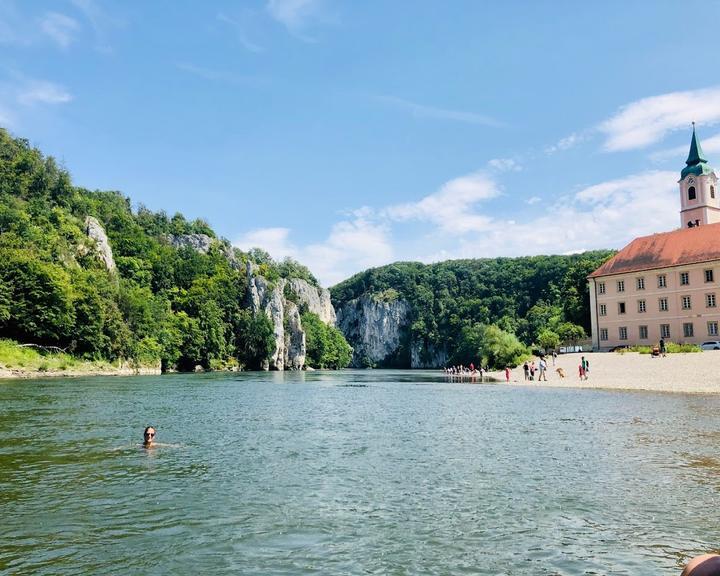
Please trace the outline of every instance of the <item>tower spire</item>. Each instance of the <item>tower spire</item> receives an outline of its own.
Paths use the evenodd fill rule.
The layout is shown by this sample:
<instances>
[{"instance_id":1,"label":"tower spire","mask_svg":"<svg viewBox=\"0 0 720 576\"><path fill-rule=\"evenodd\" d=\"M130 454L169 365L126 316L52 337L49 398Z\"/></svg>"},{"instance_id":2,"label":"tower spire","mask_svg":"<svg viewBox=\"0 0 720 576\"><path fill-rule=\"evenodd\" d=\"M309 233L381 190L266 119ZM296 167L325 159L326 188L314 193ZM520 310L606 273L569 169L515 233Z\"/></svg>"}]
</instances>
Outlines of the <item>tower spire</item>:
<instances>
[{"instance_id":1,"label":"tower spire","mask_svg":"<svg viewBox=\"0 0 720 576\"><path fill-rule=\"evenodd\" d=\"M692 122L693 130L690 148L688 157L686 161L687 166L694 166L700 163L707 163L707 159L705 157L701 146L696 136L695 127L695 121Z\"/></svg>"}]
</instances>

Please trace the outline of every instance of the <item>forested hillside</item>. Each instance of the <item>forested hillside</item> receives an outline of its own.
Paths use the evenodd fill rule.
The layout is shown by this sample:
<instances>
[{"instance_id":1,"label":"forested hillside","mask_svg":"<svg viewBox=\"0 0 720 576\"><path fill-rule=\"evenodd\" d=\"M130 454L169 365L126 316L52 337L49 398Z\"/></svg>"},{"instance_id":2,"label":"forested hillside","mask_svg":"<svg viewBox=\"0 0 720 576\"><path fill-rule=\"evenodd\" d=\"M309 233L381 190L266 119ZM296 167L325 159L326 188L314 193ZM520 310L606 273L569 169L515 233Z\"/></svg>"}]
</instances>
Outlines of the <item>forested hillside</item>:
<instances>
[{"instance_id":1,"label":"forested hillside","mask_svg":"<svg viewBox=\"0 0 720 576\"><path fill-rule=\"evenodd\" d=\"M438 364L428 358L444 359L454 363L478 361L482 355L486 362L500 366L518 360L527 346L534 344L548 348L583 338L590 329L589 298L586 276L612 255L613 251L594 251L575 255L463 260L448 261L429 265L412 262L402 262L365 271L333 287L331 291L337 309L346 311L341 323L351 344L361 350L362 344L351 336L353 325L347 321L363 297L379 305L397 302L406 302L409 310L400 339L400 347L386 360L355 358L355 364L410 365L412 350L425 357L411 362L417 366ZM363 320L354 318L355 323Z\"/></svg>"},{"instance_id":2,"label":"forested hillside","mask_svg":"<svg viewBox=\"0 0 720 576\"><path fill-rule=\"evenodd\" d=\"M206 222L139 208L133 211L130 200L118 192L91 191L73 186L68 173L23 140L15 138L0 128L0 338L62 348L75 355L90 358L125 359L142 366L161 362L164 369L221 368L235 366L255 368L265 365L274 348L273 326L266 314L253 314L248 304L245 265L250 260L270 286L280 278L299 278L317 284L307 268L291 260L276 263L262 251L241 252L216 235ZM324 325L308 335L308 356L321 365L337 366L349 360L349 347L340 361L323 358L317 338L337 338L336 329ZM103 239L91 238L94 218L105 230L113 256L103 253Z\"/></svg>"}]
</instances>

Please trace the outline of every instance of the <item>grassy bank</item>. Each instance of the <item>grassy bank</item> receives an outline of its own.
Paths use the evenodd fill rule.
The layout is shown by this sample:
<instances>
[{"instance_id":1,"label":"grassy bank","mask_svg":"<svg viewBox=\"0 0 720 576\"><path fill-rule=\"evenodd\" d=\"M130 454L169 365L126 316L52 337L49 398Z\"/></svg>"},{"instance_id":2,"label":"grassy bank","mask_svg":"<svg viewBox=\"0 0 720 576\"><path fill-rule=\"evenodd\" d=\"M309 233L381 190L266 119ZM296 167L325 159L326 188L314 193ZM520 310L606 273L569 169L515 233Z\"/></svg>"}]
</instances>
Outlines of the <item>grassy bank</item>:
<instances>
[{"instance_id":1,"label":"grassy bank","mask_svg":"<svg viewBox=\"0 0 720 576\"><path fill-rule=\"evenodd\" d=\"M63 352L39 347L24 346L12 340L0 339L0 377L52 376L69 376L103 374L159 373L159 366L139 366L126 362L117 362L113 363L106 360L90 360L79 358Z\"/></svg>"}]
</instances>

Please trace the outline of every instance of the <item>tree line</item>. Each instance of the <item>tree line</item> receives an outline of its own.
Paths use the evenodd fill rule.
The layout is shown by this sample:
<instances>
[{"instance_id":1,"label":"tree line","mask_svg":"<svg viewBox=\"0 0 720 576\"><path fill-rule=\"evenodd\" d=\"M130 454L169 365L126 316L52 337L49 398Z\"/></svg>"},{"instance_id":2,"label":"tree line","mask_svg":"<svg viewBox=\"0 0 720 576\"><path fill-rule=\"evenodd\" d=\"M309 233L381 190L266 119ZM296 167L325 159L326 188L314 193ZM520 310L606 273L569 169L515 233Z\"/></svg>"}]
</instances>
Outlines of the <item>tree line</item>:
<instances>
[{"instance_id":1,"label":"tree line","mask_svg":"<svg viewBox=\"0 0 720 576\"><path fill-rule=\"evenodd\" d=\"M181 214L169 216L164 212L153 212L142 206L134 210L129 199L117 191L93 191L74 186L67 172L23 139L13 137L0 128L0 337L62 348L75 355L93 359L128 360L140 365L160 363L164 369L190 370L199 365L209 370L233 367L259 368L275 349L272 324L265 314L253 314L247 303L245 264L250 259L270 281L282 277L299 277L317 285L317 281L306 267L290 259L278 263L260 249L244 253L218 237L204 220L189 221ZM340 332L312 327L307 336L308 358L318 366L342 367L344 359L333 349L328 352L326 339L338 340ZM106 230L118 269L109 272L95 252L95 244L85 235L84 222L87 215L97 218ZM213 239L207 254L189 247L173 248L169 237L201 233Z\"/></svg>"},{"instance_id":2,"label":"tree line","mask_svg":"<svg viewBox=\"0 0 720 576\"><path fill-rule=\"evenodd\" d=\"M583 339L590 330L589 296L586 276L615 253L609 249L565 256L544 256L456 260L427 265L415 262L401 262L364 271L331 288L333 300L338 306L366 294L385 300L402 299L410 303L411 317L399 358L392 358L395 364L410 366L410 343L420 344L424 352L441 349L446 351L449 363L457 364L481 361L498 368L519 363L533 348L553 349L564 342L571 343Z\"/></svg>"}]
</instances>

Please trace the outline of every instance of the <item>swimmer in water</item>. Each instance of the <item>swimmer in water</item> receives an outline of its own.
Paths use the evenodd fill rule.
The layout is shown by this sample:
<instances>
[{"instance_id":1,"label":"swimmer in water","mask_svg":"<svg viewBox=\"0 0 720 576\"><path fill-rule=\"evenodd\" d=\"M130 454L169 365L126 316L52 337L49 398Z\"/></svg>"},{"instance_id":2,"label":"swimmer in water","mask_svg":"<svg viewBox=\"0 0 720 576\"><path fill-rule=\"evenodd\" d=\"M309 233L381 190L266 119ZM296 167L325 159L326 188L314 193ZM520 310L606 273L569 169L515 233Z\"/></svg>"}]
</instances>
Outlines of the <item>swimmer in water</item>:
<instances>
[{"instance_id":1,"label":"swimmer in water","mask_svg":"<svg viewBox=\"0 0 720 576\"><path fill-rule=\"evenodd\" d=\"M151 448L155 446L155 442L154 441L156 433L156 428L149 426L145 428L143 435L144 436L143 445L144 448Z\"/></svg>"}]
</instances>

